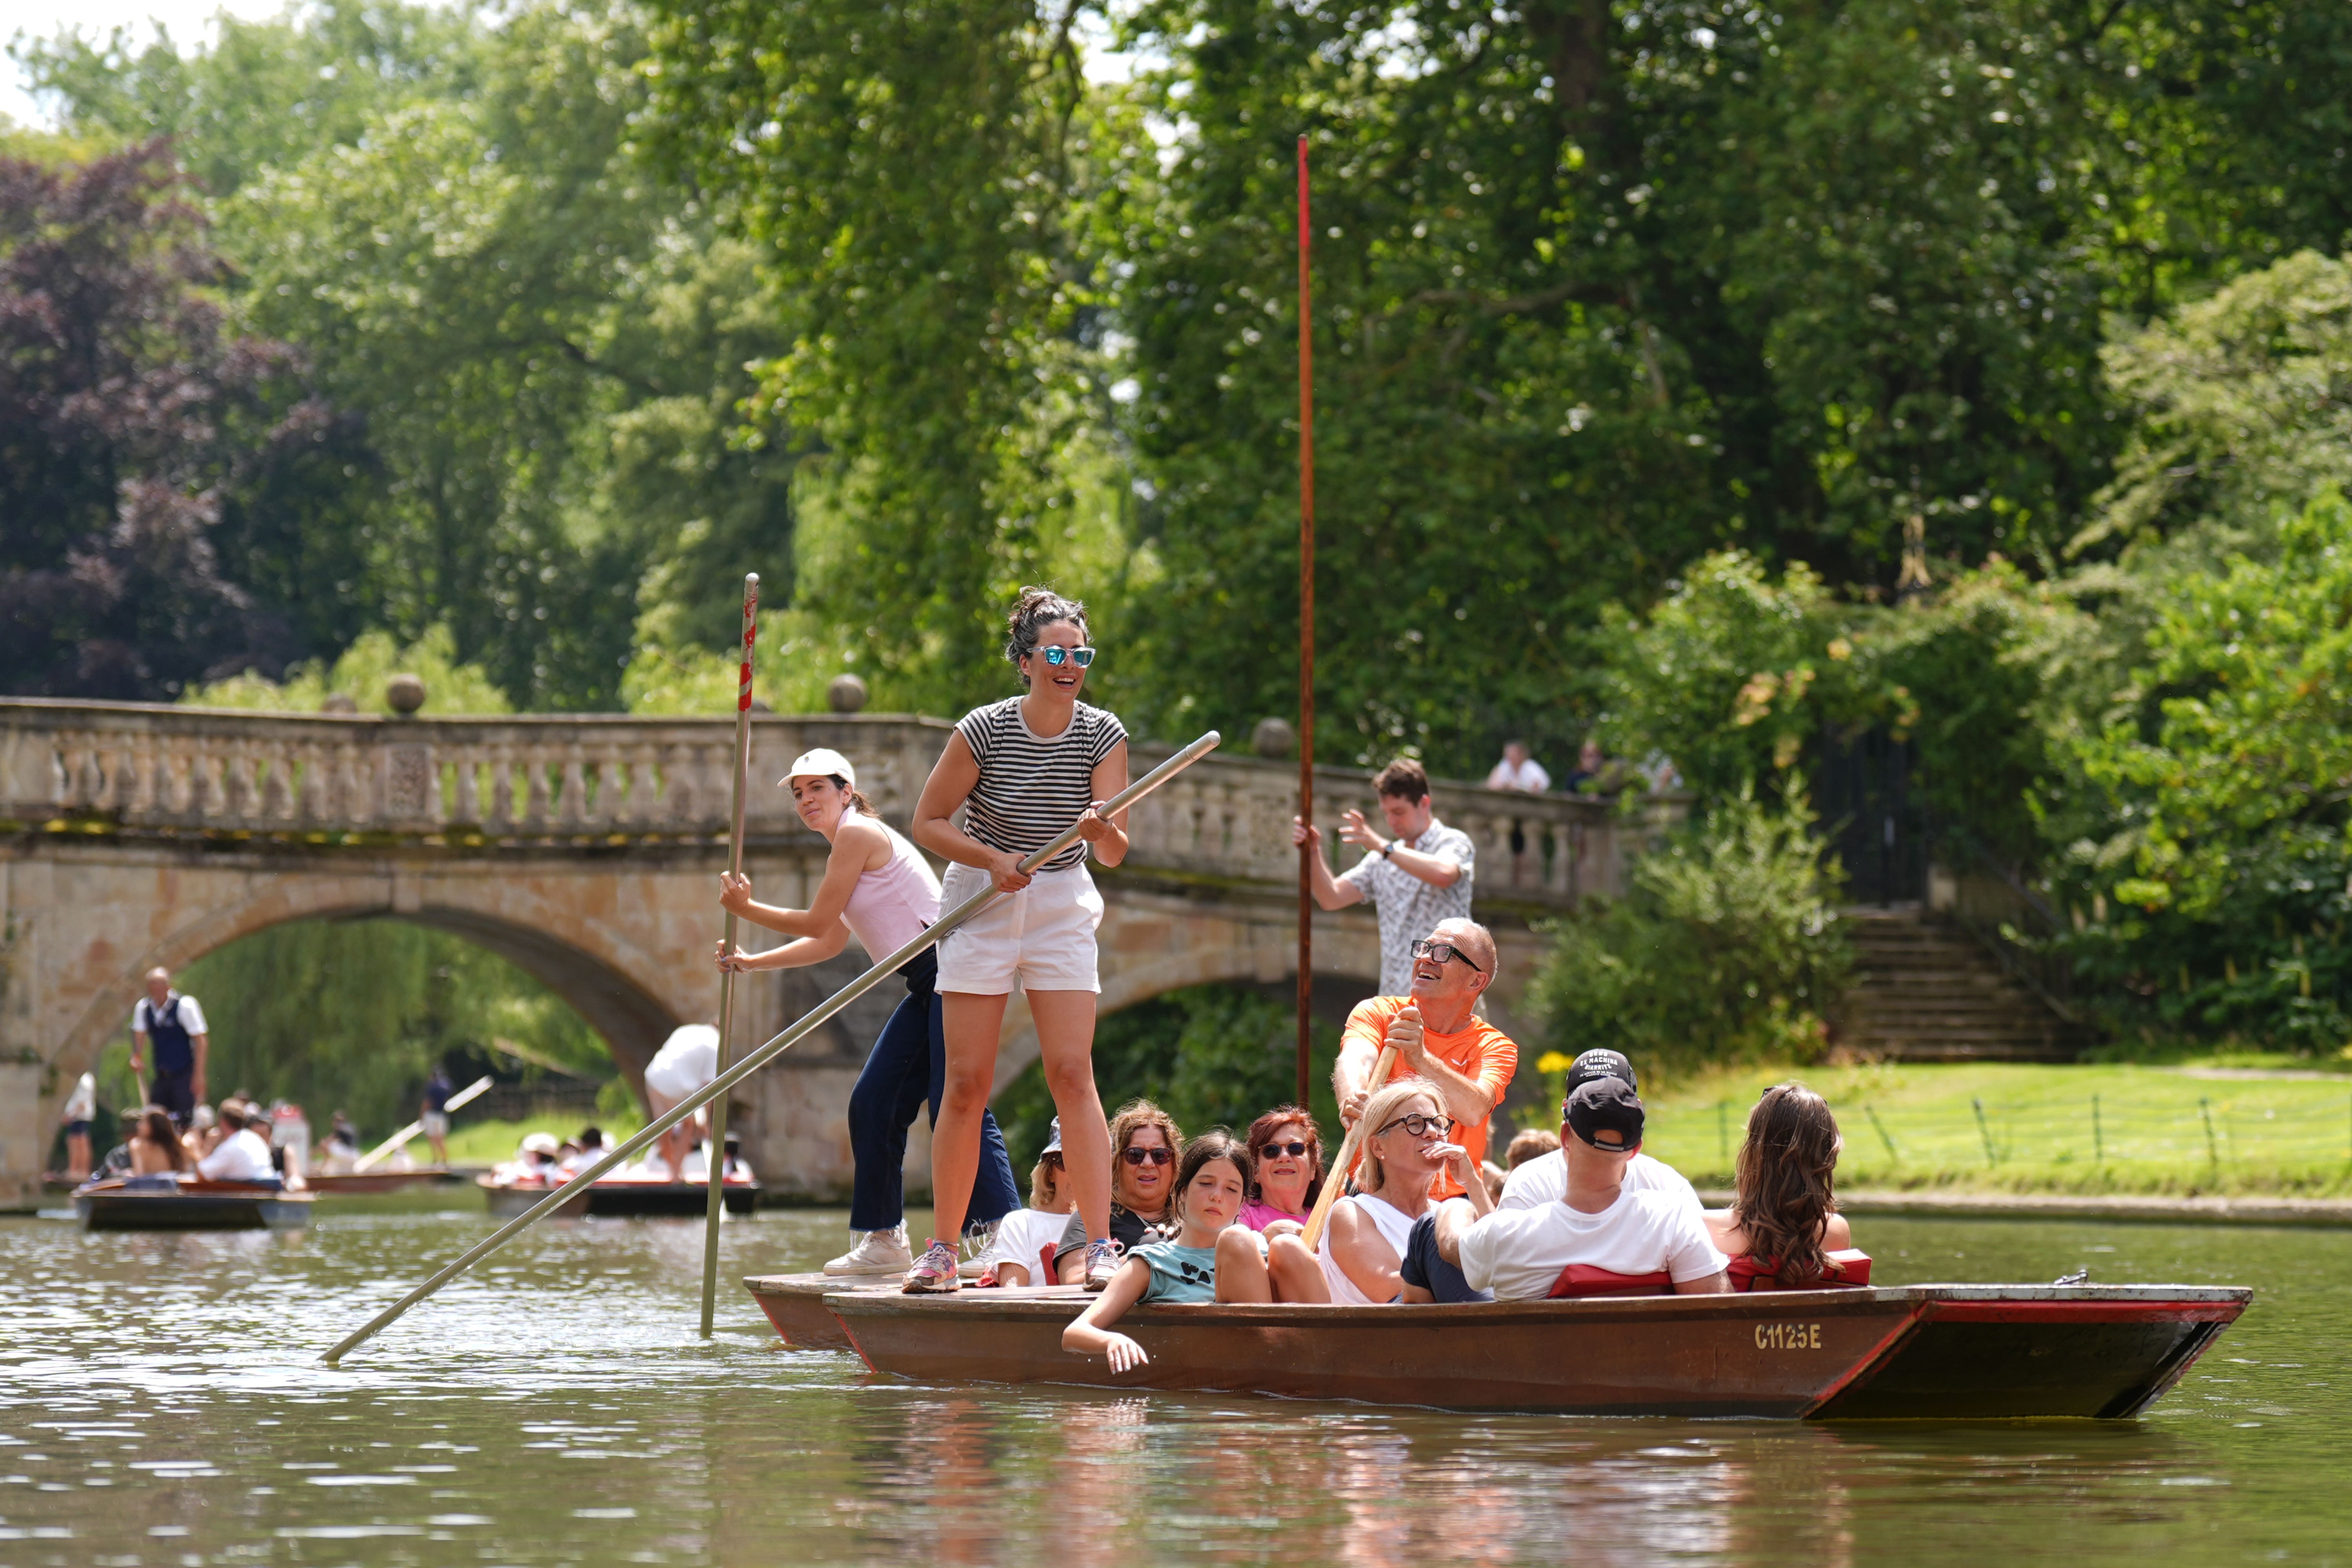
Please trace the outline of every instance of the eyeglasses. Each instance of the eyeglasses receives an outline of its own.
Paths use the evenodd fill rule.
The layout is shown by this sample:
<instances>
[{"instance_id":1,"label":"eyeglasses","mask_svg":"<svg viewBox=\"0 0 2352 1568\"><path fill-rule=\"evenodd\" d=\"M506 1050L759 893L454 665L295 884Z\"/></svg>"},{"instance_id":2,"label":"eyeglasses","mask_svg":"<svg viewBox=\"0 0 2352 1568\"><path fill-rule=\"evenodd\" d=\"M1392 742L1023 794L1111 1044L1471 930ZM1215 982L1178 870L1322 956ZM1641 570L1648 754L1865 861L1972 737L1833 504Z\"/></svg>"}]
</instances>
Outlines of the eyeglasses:
<instances>
[{"instance_id":1,"label":"eyeglasses","mask_svg":"<svg viewBox=\"0 0 2352 1568\"><path fill-rule=\"evenodd\" d=\"M1283 1154L1294 1157L1304 1157L1309 1152L1310 1145L1304 1142L1294 1140L1286 1142L1268 1142L1257 1152L1260 1158L1269 1158Z\"/></svg>"},{"instance_id":2,"label":"eyeglasses","mask_svg":"<svg viewBox=\"0 0 2352 1568\"><path fill-rule=\"evenodd\" d=\"M1410 1113L1388 1123L1377 1130L1375 1136L1402 1126L1412 1137L1419 1137L1433 1130L1441 1135L1450 1131L1454 1123L1453 1120L1442 1115L1432 1116L1420 1113Z\"/></svg>"},{"instance_id":3,"label":"eyeglasses","mask_svg":"<svg viewBox=\"0 0 2352 1568\"><path fill-rule=\"evenodd\" d=\"M1141 1148L1130 1147L1121 1151L1121 1158L1131 1166L1139 1167L1147 1163L1162 1166L1171 1164L1175 1158L1174 1151L1165 1148Z\"/></svg>"},{"instance_id":4,"label":"eyeglasses","mask_svg":"<svg viewBox=\"0 0 2352 1568\"><path fill-rule=\"evenodd\" d=\"M1476 972L1484 973L1483 968L1459 948L1451 942L1423 939L1414 942L1412 951L1415 959L1426 957L1440 964L1458 959Z\"/></svg>"},{"instance_id":5,"label":"eyeglasses","mask_svg":"<svg viewBox=\"0 0 2352 1568\"><path fill-rule=\"evenodd\" d=\"M1088 668L1094 660L1097 650L1088 647L1069 647L1057 645L1047 647L1040 650L1046 663L1057 668L1066 663L1074 663L1080 668Z\"/></svg>"}]
</instances>

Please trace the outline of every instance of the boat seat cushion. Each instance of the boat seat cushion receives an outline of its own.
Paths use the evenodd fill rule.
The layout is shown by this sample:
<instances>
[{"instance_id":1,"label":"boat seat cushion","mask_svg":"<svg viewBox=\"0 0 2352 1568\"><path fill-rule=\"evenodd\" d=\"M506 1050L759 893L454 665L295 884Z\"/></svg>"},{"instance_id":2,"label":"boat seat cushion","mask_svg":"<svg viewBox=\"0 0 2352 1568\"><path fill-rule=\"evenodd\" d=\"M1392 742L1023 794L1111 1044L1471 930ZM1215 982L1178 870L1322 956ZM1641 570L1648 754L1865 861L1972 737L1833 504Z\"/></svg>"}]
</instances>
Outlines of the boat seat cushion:
<instances>
[{"instance_id":1,"label":"boat seat cushion","mask_svg":"<svg viewBox=\"0 0 2352 1568\"><path fill-rule=\"evenodd\" d=\"M1672 1275L1664 1269L1643 1274L1624 1274L1587 1265L1571 1263L1563 1268L1548 1295L1554 1300L1603 1297L1666 1295L1674 1292Z\"/></svg>"},{"instance_id":2,"label":"boat seat cushion","mask_svg":"<svg viewBox=\"0 0 2352 1568\"><path fill-rule=\"evenodd\" d=\"M1822 1289L1866 1287L1870 1284L1871 1258L1863 1251L1849 1248L1824 1253L1824 1272L1813 1280L1797 1284L1780 1284L1773 1279L1777 1260L1742 1257L1733 1258L1727 1268L1734 1290L1749 1291L1759 1289Z\"/></svg>"}]
</instances>

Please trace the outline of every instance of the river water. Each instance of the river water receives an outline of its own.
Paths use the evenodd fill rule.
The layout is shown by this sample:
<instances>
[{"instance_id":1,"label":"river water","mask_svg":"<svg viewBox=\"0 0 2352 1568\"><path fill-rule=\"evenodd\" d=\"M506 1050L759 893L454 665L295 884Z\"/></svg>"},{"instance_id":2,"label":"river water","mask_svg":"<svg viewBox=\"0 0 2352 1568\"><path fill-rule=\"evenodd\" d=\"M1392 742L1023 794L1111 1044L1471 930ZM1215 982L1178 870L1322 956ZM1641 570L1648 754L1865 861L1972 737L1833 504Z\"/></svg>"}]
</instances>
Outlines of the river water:
<instances>
[{"instance_id":1,"label":"river water","mask_svg":"<svg viewBox=\"0 0 2352 1568\"><path fill-rule=\"evenodd\" d=\"M1478 1416L1238 1398L916 1385L868 1375L851 1355L783 1351L735 1277L814 1268L845 1240L840 1213L777 1211L728 1226L719 1334L696 1337L700 1222L573 1222L542 1226L331 1371L316 1354L488 1228L488 1219L414 1198L333 1206L300 1235L88 1235L58 1220L0 1220L0 1564L812 1564L904 1559L1052 1566L1121 1562L1731 1563L2352 1562L2352 1489L2344 1486L2343 1436L2352 1401L2352 1233L1936 1220L1864 1220L1856 1230L1886 1282L2045 1280L2086 1263L2102 1282L2250 1283L2257 1303L2149 1416L2133 1423L1794 1425Z\"/></svg>"}]
</instances>

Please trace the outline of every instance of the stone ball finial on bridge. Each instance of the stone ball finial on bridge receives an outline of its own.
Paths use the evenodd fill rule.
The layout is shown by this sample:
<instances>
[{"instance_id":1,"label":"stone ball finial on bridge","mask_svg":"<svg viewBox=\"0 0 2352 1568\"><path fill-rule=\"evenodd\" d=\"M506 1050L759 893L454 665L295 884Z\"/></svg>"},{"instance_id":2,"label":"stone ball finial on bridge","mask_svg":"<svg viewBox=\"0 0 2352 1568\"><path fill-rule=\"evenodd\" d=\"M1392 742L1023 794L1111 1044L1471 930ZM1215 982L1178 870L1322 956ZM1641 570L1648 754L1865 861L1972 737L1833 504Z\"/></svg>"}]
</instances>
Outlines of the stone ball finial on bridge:
<instances>
[{"instance_id":1,"label":"stone ball finial on bridge","mask_svg":"<svg viewBox=\"0 0 2352 1568\"><path fill-rule=\"evenodd\" d=\"M412 673L398 673L391 676L386 688L386 700L395 713L404 716L414 714L423 707L427 698L426 687L419 677Z\"/></svg>"},{"instance_id":2,"label":"stone ball finial on bridge","mask_svg":"<svg viewBox=\"0 0 2352 1568\"><path fill-rule=\"evenodd\" d=\"M1252 732L1252 749L1257 756L1270 760L1284 760L1296 755L1297 742L1296 730L1287 721L1269 716L1258 721Z\"/></svg>"},{"instance_id":3,"label":"stone ball finial on bridge","mask_svg":"<svg viewBox=\"0 0 2352 1568\"><path fill-rule=\"evenodd\" d=\"M840 714L853 714L861 710L869 699L868 687L862 678L852 672L845 672L834 678L827 687L827 701L832 711Z\"/></svg>"}]
</instances>

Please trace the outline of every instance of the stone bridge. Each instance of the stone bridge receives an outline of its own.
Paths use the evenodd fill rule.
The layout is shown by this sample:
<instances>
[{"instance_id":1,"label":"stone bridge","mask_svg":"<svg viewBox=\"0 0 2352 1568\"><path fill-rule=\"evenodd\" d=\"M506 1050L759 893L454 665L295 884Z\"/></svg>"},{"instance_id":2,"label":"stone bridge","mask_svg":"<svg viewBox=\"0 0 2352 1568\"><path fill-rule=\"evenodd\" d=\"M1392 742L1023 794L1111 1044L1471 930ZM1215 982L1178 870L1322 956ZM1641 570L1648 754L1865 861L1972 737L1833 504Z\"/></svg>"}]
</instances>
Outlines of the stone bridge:
<instances>
[{"instance_id":1,"label":"stone bridge","mask_svg":"<svg viewBox=\"0 0 2352 1568\"><path fill-rule=\"evenodd\" d=\"M461 933L547 983L602 1034L631 1084L675 1025L717 1016L715 876L725 865L731 721L585 715L404 719L0 699L0 1207L32 1205L64 1093L126 1025L147 968L180 969L226 943L285 921L392 916ZM1227 752L1202 761L1135 812L1130 859L1102 876L1105 1012L1198 982L1281 983L1296 972L1295 768ZM1476 912L1496 929L1507 956L1491 1010L1507 1028L1538 947L1528 921L1620 884L1625 858L1672 805L1636 824L1595 801L1515 796L1441 784L1437 810L1479 844ZM763 900L803 904L822 871L824 843L801 825L774 781L801 750L829 745L850 756L878 811L901 828L950 726L911 716L756 716L744 863ZM842 1114L859 1061L895 992L885 986L738 1093L733 1115L762 1178L786 1193L821 1198L845 1191L849 1162ZM864 966L856 945L829 965L751 978L735 1050L764 1040ZM1317 918L1315 968L1333 1006L1368 993L1378 968L1374 922L1362 909ZM1333 843L1340 809L1372 805L1368 774L1330 769L1318 774L1318 814ZM1034 1039L1016 1005L1000 1067L1000 1087L1034 1058ZM908 1163L927 1178L927 1152L919 1135ZM1527 847L1515 863L1509 844L1515 823ZM238 1026L213 1010L217 1036Z\"/></svg>"}]
</instances>

